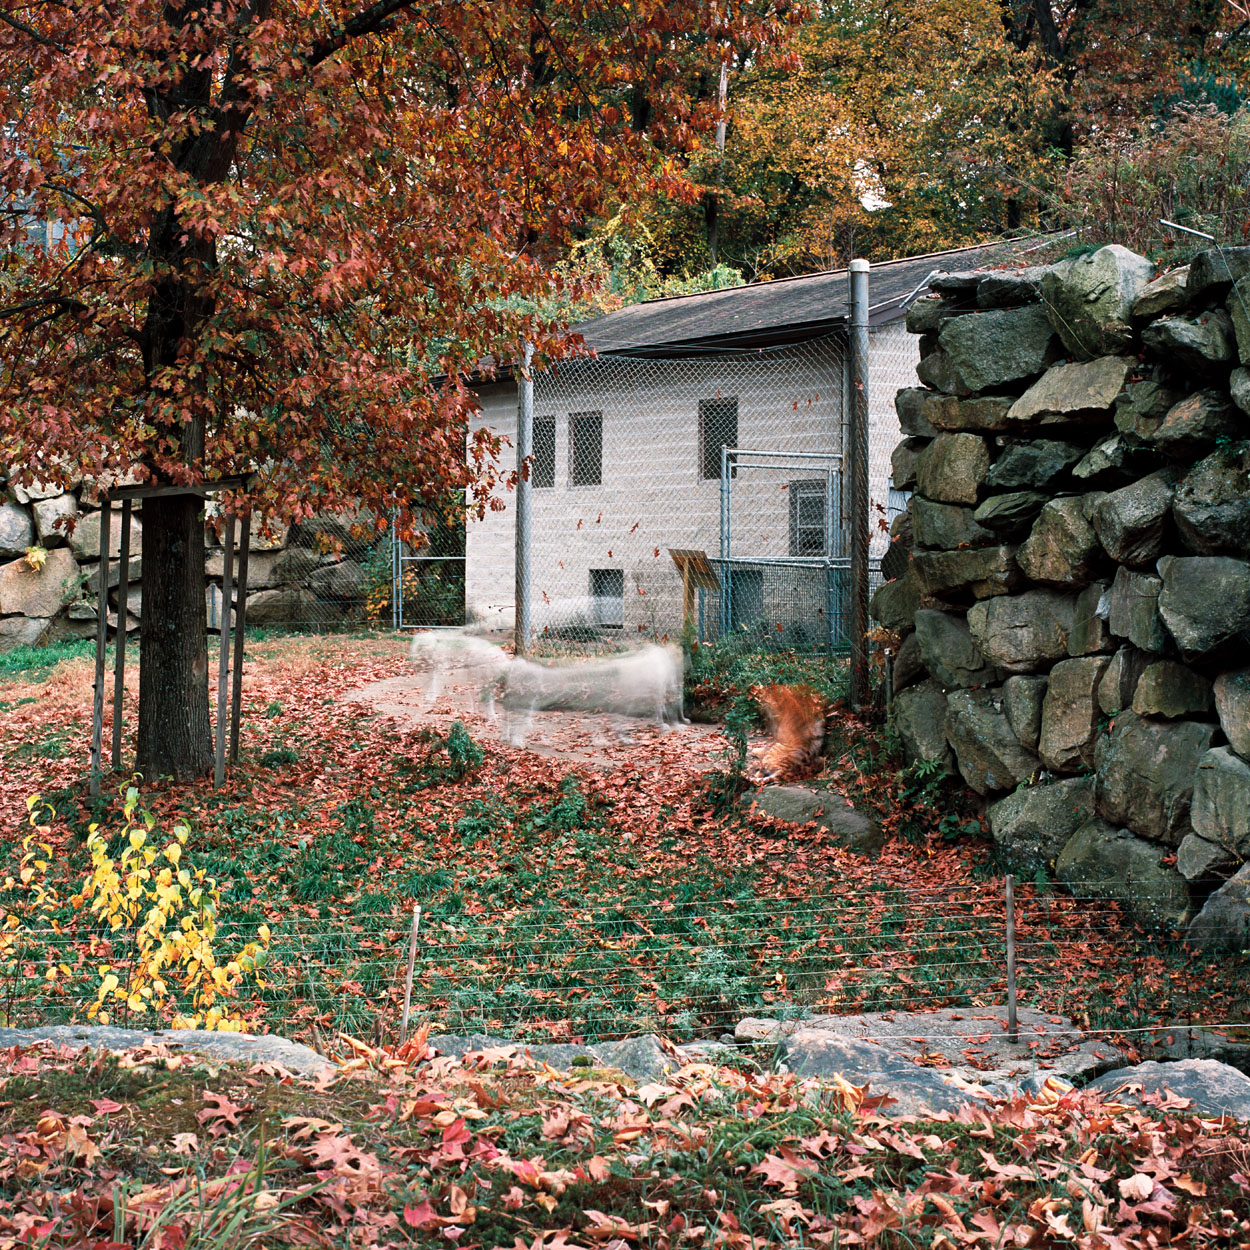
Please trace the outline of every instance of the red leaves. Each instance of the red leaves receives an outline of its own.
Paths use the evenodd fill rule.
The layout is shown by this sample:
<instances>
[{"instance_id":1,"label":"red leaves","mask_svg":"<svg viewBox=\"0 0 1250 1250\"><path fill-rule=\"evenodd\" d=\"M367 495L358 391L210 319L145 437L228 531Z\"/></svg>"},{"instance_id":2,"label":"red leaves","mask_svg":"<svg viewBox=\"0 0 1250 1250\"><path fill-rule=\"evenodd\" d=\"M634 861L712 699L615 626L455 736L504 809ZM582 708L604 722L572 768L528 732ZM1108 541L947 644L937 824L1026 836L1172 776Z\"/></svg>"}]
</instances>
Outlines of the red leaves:
<instances>
[{"instance_id":1,"label":"red leaves","mask_svg":"<svg viewBox=\"0 0 1250 1250\"><path fill-rule=\"evenodd\" d=\"M239 1127L240 1118L253 1108L249 1106L236 1104L227 1096L219 1092L206 1090L203 1095L204 1107L196 1115L197 1121L208 1130L211 1137L220 1137Z\"/></svg>"}]
</instances>

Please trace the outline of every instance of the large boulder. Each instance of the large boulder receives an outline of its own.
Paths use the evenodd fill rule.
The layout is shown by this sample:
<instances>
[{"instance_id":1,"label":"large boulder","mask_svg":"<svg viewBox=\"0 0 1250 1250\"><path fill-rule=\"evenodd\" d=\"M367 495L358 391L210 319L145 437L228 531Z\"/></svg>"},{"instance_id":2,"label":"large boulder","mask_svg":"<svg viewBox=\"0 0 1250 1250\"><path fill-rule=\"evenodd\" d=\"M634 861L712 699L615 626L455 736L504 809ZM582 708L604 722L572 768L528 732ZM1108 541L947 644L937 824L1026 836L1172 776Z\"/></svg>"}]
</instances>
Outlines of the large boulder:
<instances>
[{"instance_id":1,"label":"large boulder","mask_svg":"<svg viewBox=\"0 0 1250 1250\"><path fill-rule=\"evenodd\" d=\"M1236 950L1245 950L1250 943L1250 864L1245 864L1226 882L1212 893L1189 927L1188 940L1193 944L1206 947L1230 947Z\"/></svg>"},{"instance_id":2,"label":"large boulder","mask_svg":"<svg viewBox=\"0 0 1250 1250\"><path fill-rule=\"evenodd\" d=\"M1194 833L1188 833L1178 846L1176 868L1191 883L1222 882L1234 873L1242 861L1235 853Z\"/></svg>"},{"instance_id":3,"label":"large boulder","mask_svg":"<svg viewBox=\"0 0 1250 1250\"><path fill-rule=\"evenodd\" d=\"M31 506L31 510L40 544L47 549L64 543L68 540L65 523L69 518L78 516L78 504L76 496L70 491L50 498L34 501Z\"/></svg>"},{"instance_id":4,"label":"large boulder","mask_svg":"<svg viewBox=\"0 0 1250 1250\"><path fill-rule=\"evenodd\" d=\"M985 663L999 667L1008 672L1027 673L1043 668L1050 661L1066 657L1069 636L1074 624L1074 599L1054 591L1037 589L1011 596L994 598L974 605L968 612L967 627Z\"/></svg>"},{"instance_id":5,"label":"large boulder","mask_svg":"<svg viewBox=\"0 0 1250 1250\"><path fill-rule=\"evenodd\" d=\"M895 577L905 577L911 562L911 548L914 544L915 538L911 529L911 512L901 512L901 516L908 517L908 530L905 534L890 540L890 544L881 554L881 575L890 581L894 581Z\"/></svg>"},{"instance_id":6,"label":"large boulder","mask_svg":"<svg viewBox=\"0 0 1250 1250\"><path fill-rule=\"evenodd\" d=\"M1210 710L1212 702L1211 684L1206 678L1187 667L1171 660L1158 660L1148 665L1142 673L1134 691L1131 707L1135 715L1177 719L1203 716Z\"/></svg>"},{"instance_id":7,"label":"large boulder","mask_svg":"<svg viewBox=\"0 0 1250 1250\"><path fill-rule=\"evenodd\" d=\"M1228 313L1219 308L1195 314L1164 317L1146 326L1142 333L1143 345L1157 356L1191 371L1210 373L1226 367L1234 360L1234 341L1233 326Z\"/></svg>"},{"instance_id":8,"label":"large boulder","mask_svg":"<svg viewBox=\"0 0 1250 1250\"><path fill-rule=\"evenodd\" d=\"M1240 280L1229 294L1226 305L1233 325L1237 358L1242 365L1250 364L1250 276Z\"/></svg>"},{"instance_id":9,"label":"large boulder","mask_svg":"<svg viewBox=\"0 0 1250 1250\"><path fill-rule=\"evenodd\" d=\"M1238 648L1250 641L1250 563L1224 556L1196 556L1192 557L1166 557L1157 564L1163 581L1157 604L1160 618L1186 658L1206 656L1226 647Z\"/></svg>"},{"instance_id":10,"label":"large boulder","mask_svg":"<svg viewBox=\"0 0 1250 1250\"><path fill-rule=\"evenodd\" d=\"M990 452L985 440L973 434L964 433L940 434L918 455L916 466L916 485L919 493L931 500L959 504L976 504L980 487L990 468Z\"/></svg>"},{"instance_id":11,"label":"large boulder","mask_svg":"<svg viewBox=\"0 0 1250 1250\"><path fill-rule=\"evenodd\" d=\"M0 618L0 654L22 647L35 647L40 645L47 639L53 623L51 619L20 616Z\"/></svg>"},{"instance_id":12,"label":"large boulder","mask_svg":"<svg viewBox=\"0 0 1250 1250\"><path fill-rule=\"evenodd\" d=\"M311 594L296 587L281 587L262 591L249 596L247 604L247 623L251 625L290 624L307 618L315 608L316 600Z\"/></svg>"},{"instance_id":13,"label":"large boulder","mask_svg":"<svg viewBox=\"0 0 1250 1250\"><path fill-rule=\"evenodd\" d=\"M1196 772L1191 807L1191 821L1194 832L1201 837L1235 854L1239 860L1250 859L1250 764L1227 747L1217 747L1201 756Z\"/></svg>"},{"instance_id":14,"label":"large boulder","mask_svg":"<svg viewBox=\"0 0 1250 1250\"><path fill-rule=\"evenodd\" d=\"M319 552L361 552L374 545L379 540L375 514L367 509L334 513L320 513L292 528L288 541L293 545L310 547Z\"/></svg>"},{"instance_id":15,"label":"large boulder","mask_svg":"<svg viewBox=\"0 0 1250 1250\"><path fill-rule=\"evenodd\" d=\"M1139 1094L1157 1096L1173 1095L1185 1100L1192 1114L1212 1118L1228 1117L1250 1121L1250 1079L1236 1068L1214 1059L1183 1059L1171 1062L1150 1061L1114 1070L1090 1082L1085 1088L1102 1093L1110 1100L1150 1107Z\"/></svg>"},{"instance_id":16,"label":"large boulder","mask_svg":"<svg viewBox=\"0 0 1250 1250\"><path fill-rule=\"evenodd\" d=\"M1095 743L1098 727L1097 689L1109 663L1109 657L1094 656L1063 660L1050 670L1047 690L1043 704L1038 753L1046 767L1055 773L1070 773L1093 766Z\"/></svg>"},{"instance_id":17,"label":"large boulder","mask_svg":"<svg viewBox=\"0 0 1250 1250\"><path fill-rule=\"evenodd\" d=\"M1159 598L1163 579L1148 573L1136 573L1122 566L1117 571L1109 595L1109 627L1113 636L1127 640L1140 650L1157 653L1167 649L1168 639L1159 611Z\"/></svg>"},{"instance_id":18,"label":"large boulder","mask_svg":"<svg viewBox=\"0 0 1250 1250\"><path fill-rule=\"evenodd\" d=\"M249 556L247 581L249 592L278 587L287 587L301 584L324 565L321 559L313 549L295 547L270 551L251 552ZM206 575L209 579L220 580L224 577L224 552L219 548L208 553L206 559ZM233 574L236 590L241 572L237 550Z\"/></svg>"},{"instance_id":19,"label":"large boulder","mask_svg":"<svg viewBox=\"0 0 1250 1250\"><path fill-rule=\"evenodd\" d=\"M873 618L888 629L899 631L910 630L913 626L920 600L919 589L909 567L904 575L892 581L884 582L874 593L870 602L870 613Z\"/></svg>"},{"instance_id":20,"label":"large boulder","mask_svg":"<svg viewBox=\"0 0 1250 1250\"><path fill-rule=\"evenodd\" d=\"M946 320L938 334L939 354L946 357L942 372L925 377L923 369L917 370L923 380L953 394L964 395L1001 388L1037 376L1055 358L1057 347L1044 311L1039 304L1024 307L996 310Z\"/></svg>"},{"instance_id":21,"label":"large boulder","mask_svg":"<svg viewBox=\"0 0 1250 1250\"><path fill-rule=\"evenodd\" d=\"M974 518L974 509L960 505L939 503L915 495L910 506L915 544L920 548L943 551L953 551L960 548L982 547L997 544L1000 538L992 531L978 524Z\"/></svg>"},{"instance_id":22,"label":"large boulder","mask_svg":"<svg viewBox=\"0 0 1250 1250\"><path fill-rule=\"evenodd\" d=\"M360 563L351 558L322 565L310 574L306 583L309 589L319 596L340 600L353 600L361 598L364 570Z\"/></svg>"},{"instance_id":23,"label":"large boulder","mask_svg":"<svg viewBox=\"0 0 1250 1250\"><path fill-rule=\"evenodd\" d=\"M1177 845L1190 829L1190 811L1196 772L1199 762L1210 747L1215 730L1211 724L1193 721L1162 722L1141 718L1130 712L1120 712L1110 733L1099 738L1096 747L1096 804L1098 812L1108 820L1152 841Z\"/></svg>"},{"instance_id":24,"label":"large boulder","mask_svg":"<svg viewBox=\"0 0 1250 1250\"><path fill-rule=\"evenodd\" d=\"M1072 467L1071 476L1081 489L1093 487L1109 490L1126 485L1143 475L1143 468L1149 460L1148 452L1125 435L1117 431L1102 438Z\"/></svg>"},{"instance_id":25,"label":"large boulder","mask_svg":"<svg viewBox=\"0 0 1250 1250\"><path fill-rule=\"evenodd\" d=\"M1188 299L1187 282L1189 267L1185 266L1165 273L1149 283L1133 305L1132 316L1135 321L1149 320L1172 313L1182 311L1187 307Z\"/></svg>"},{"instance_id":26,"label":"large boulder","mask_svg":"<svg viewBox=\"0 0 1250 1250\"><path fill-rule=\"evenodd\" d=\"M892 689L896 692L914 684L926 676L918 638L914 631L908 633L899 645L892 669Z\"/></svg>"},{"instance_id":27,"label":"large boulder","mask_svg":"<svg viewBox=\"0 0 1250 1250\"><path fill-rule=\"evenodd\" d=\"M938 432L991 431L1007 428L1006 416L1014 401L1013 397L990 395L961 398L925 388L906 388L897 393L895 401L902 431L909 436L934 437Z\"/></svg>"},{"instance_id":28,"label":"large boulder","mask_svg":"<svg viewBox=\"0 0 1250 1250\"><path fill-rule=\"evenodd\" d=\"M1175 869L1161 864L1164 848L1096 818L1085 824L1069 839L1056 859L1055 876L1079 895L1124 901L1134 919L1143 925L1171 930L1184 924L1189 914L1189 898L1185 880Z\"/></svg>"},{"instance_id":29,"label":"large boulder","mask_svg":"<svg viewBox=\"0 0 1250 1250\"><path fill-rule=\"evenodd\" d=\"M1213 693L1217 712L1221 726L1232 748L1244 758L1250 759L1250 667L1224 673L1217 677L1213 685Z\"/></svg>"},{"instance_id":30,"label":"large boulder","mask_svg":"<svg viewBox=\"0 0 1250 1250\"><path fill-rule=\"evenodd\" d=\"M999 671L985 657L970 632L968 623L962 616L931 609L922 609L915 613L914 621L916 634L925 668L946 690L984 685L997 679Z\"/></svg>"},{"instance_id":31,"label":"large boulder","mask_svg":"<svg viewBox=\"0 0 1250 1250\"><path fill-rule=\"evenodd\" d=\"M831 837L831 843L863 855L877 855L885 841L878 825L872 818L856 809L838 794L794 785L774 785L764 787L749 798L759 812L775 820L797 824L815 823Z\"/></svg>"},{"instance_id":32,"label":"large boulder","mask_svg":"<svg viewBox=\"0 0 1250 1250\"><path fill-rule=\"evenodd\" d=\"M908 307L905 318L905 326L909 333L917 335L937 334L949 316L958 315L961 310L955 307L945 299L932 296L926 296L916 300Z\"/></svg>"},{"instance_id":33,"label":"large boulder","mask_svg":"<svg viewBox=\"0 0 1250 1250\"><path fill-rule=\"evenodd\" d=\"M1076 832L1094 818L1092 777L1072 777L1021 788L989 806L987 813L992 835L1002 857L1016 871L1032 874L1039 871L1049 872L1063 849Z\"/></svg>"},{"instance_id":34,"label":"large boulder","mask_svg":"<svg viewBox=\"0 0 1250 1250\"><path fill-rule=\"evenodd\" d=\"M1250 275L1250 247L1238 247L1226 248L1219 247L1206 250L1196 255L1191 262L1186 282L1187 294L1192 306L1197 307L1224 298L1234 284Z\"/></svg>"},{"instance_id":35,"label":"large boulder","mask_svg":"<svg viewBox=\"0 0 1250 1250\"><path fill-rule=\"evenodd\" d=\"M859 1087L868 1086L872 1095L888 1095L892 1100L888 1107L891 1114L922 1117L939 1112L954 1112L969 1102L978 1101L974 1089L941 1069L919 1066L909 1058L891 1053L887 1048L857 1037L837 1034L822 1030L801 1028L781 1039L779 1057L787 1070L808 1078L840 1078Z\"/></svg>"},{"instance_id":36,"label":"large boulder","mask_svg":"<svg viewBox=\"0 0 1250 1250\"><path fill-rule=\"evenodd\" d=\"M1077 445L1056 440L1039 439L1010 442L1001 452L985 478L985 489L995 491L1011 491L1023 489L1045 490L1059 480L1083 457L1084 449Z\"/></svg>"},{"instance_id":37,"label":"large boulder","mask_svg":"<svg viewBox=\"0 0 1250 1250\"><path fill-rule=\"evenodd\" d=\"M1099 422L1109 419L1114 404L1123 387L1129 371L1138 363L1131 357L1105 356L1095 360L1054 365L1015 402L1006 417L1011 425L1031 423L1054 424Z\"/></svg>"},{"instance_id":38,"label":"large boulder","mask_svg":"<svg viewBox=\"0 0 1250 1250\"><path fill-rule=\"evenodd\" d=\"M42 566L34 567L24 558L0 565L0 616L17 615L34 618L53 618L78 595L80 582L77 564L68 548L60 547L48 552Z\"/></svg>"},{"instance_id":39,"label":"large boulder","mask_svg":"<svg viewBox=\"0 0 1250 1250\"><path fill-rule=\"evenodd\" d=\"M1168 519L1175 492L1175 478L1171 470L1161 470L1125 487L1105 494L1092 510L1092 525L1104 550L1116 563L1140 566L1154 562L1163 551Z\"/></svg>"},{"instance_id":40,"label":"large boulder","mask_svg":"<svg viewBox=\"0 0 1250 1250\"><path fill-rule=\"evenodd\" d=\"M24 555L27 548L34 544L35 535L30 513L24 508L13 503L3 502L0 506L0 560L15 558Z\"/></svg>"},{"instance_id":41,"label":"large boulder","mask_svg":"<svg viewBox=\"0 0 1250 1250\"><path fill-rule=\"evenodd\" d=\"M101 512L95 511L80 517L72 533L68 537L69 546L78 560L99 560L100 553ZM121 509L116 507L111 510L109 532L109 558L116 559L120 554L121 530ZM132 516L129 550L132 555L141 553L142 539L142 525L137 516Z\"/></svg>"},{"instance_id":42,"label":"large boulder","mask_svg":"<svg viewBox=\"0 0 1250 1250\"><path fill-rule=\"evenodd\" d=\"M1131 707L1139 679L1152 660L1150 655L1131 646L1118 649L1112 657L1098 688L1098 704L1104 715L1114 716Z\"/></svg>"},{"instance_id":43,"label":"large boulder","mask_svg":"<svg viewBox=\"0 0 1250 1250\"><path fill-rule=\"evenodd\" d=\"M1011 728L1004 711L1001 689L953 690L948 696L946 736L954 751L960 773L969 786L981 795L1010 790L1035 775L1039 767L1038 758L1022 746Z\"/></svg>"},{"instance_id":44,"label":"large boulder","mask_svg":"<svg viewBox=\"0 0 1250 1250\"><path fill-rule=\"evenodd\" d=\"M994 270L987 272L981 277L976 290L976 302L979 308L1013 307L1041 302L1041 280L1047 270L1047 266L1029 266L1016 269Z\"/></svg>"},{"instance_id":45,"label":"large boulder","mask_svg":"<svg viewBox=\"0 0 1250 1250\"><path fill-rule=\"evenodd\" d=\"M1140 442L1149 441L1172 408L1182 399L1182 395L1154 380L1148 379L1127 383L1115 402L1115 427L1122 433Z\"/></svg>"},{"instance_id":46,"label":"large boulder","mask_svg":"<svg viewBox=\"0 0 1250 1250\"><path fill-rule=\"evenodd\" d=\"M100 588L100 566L98 561L93 563L79 563L80 574L85 578L83 589L89 594L96 595ZM127 563L127 581L132 585L142 580L142 558L132 556ZM106 589L110 590L120 585L121 561L110 561L106 573Z\"/></svg>"},{"instance_id":47,"label":"large boulder","mask_svg":"<svg viewBox=\"0 0 1250 1250\"><path fill-rule=\"evenodd\" d=\"M1065 346L1078 358L1087 359L1131 349L1133 339L1131 323L1134 306L1155 276L1153 263L1115 243L1093 252L1064 260L1051 267L1042 280L1042 294L1052 325Z\"/></svg>"},{"instance_id":48,"label":"large boulder","mask_svg":"<svg viewBox=\"0 0 1250 1250\"><path fill-rule=\"evenodd\" d=\"M912 566L922 594L942 598L956 597L968 592L979 600L1007 593L1021 581L1015 558L1016 548L1009 546L994 546L947 551L915 551Z\"/></svg>"},{"instance_id":49,"label":"large boulder","mask_svg":"<svg viewBox=\"0 0 1250 1250\"><path fill-rule=\"evenodd\" d=\"M1074 613L1074 624L1068 639L1068 656L1075 657L1111 651L1112 647L1109 625L1110 585L1104 582L1093 582L1077 595Z\"/></svg>"},{"instance_id":50,"label":"large boulder","mask_svg":"<svg viewBox=\"0 0 1250 1250\"><path fill-rule=\"evenodd\" d=\"M1250 546L1250 450L1243 446L1239 451L1219 450L1203 459L1191 469L1177 487L1172 509L1178 533L1187 549L1197 555L1244 554Z\"/></svg>"},{"instance_id":51,"label":"large boulder","mask_svg":"<svg viewBox=\"0 0 1250 1250\"><path fill-rule=\"evenodd\" d=\"M1100 550L1098 536L1085 516L1081 497L1066 497L1050 501L1043 507L1026 540L1017 551L1017 562L1021 571L1032 581L1062 587L1083 586L1091 580L1099 562Z\"/></svg>"},{"instance_id":52,"label":"large boulder","mask_svg":"<svg viewBox=\"0 0 1250 1250\"><path fill-rule=\"evenodd\" d=\"M1023 746L1028 750L1036 753L1041 731L1042 708L1047 686L1046 676L1014 675L1003 683L1003 707L1010 726Z\"/></svg>"},{"instance_id":53,"label":"large boulder","mask_svg":"<svg viewBox=\"0 0 1250 1250\"><path fill-rule=\"evenodd\" d=\"M949 397L925 388L903 388L896 393L894 402L901 432L907 437L932 438L938 431L931 418L934 409L947 402L952 402Z\"/></svg>"},{"instance_id":54,"label":"large boulder","mask_svg":"<svg viewBox=\"0 0 1250 1250\"><path fill-rule=\"evenodd\" d=\"M920 438L907 438L896 446L891 455L891 482L897 490L910 490L916 486L916 479L917 464L921 453L928 445L928 441Z\"/></svg>"},{"instance_id":55,"label":"large boulder","mask_svg":"<svg viewBox=\"0 0 1250 1250\"><path fill-rule=\"evenodd\" d=\"M1242 367L1233 370L1229 379L1229 386L1230 396L1238 410L1245 415L1250 415L1250 369Z\"/></svg>"},{"instance_id":56,"label":"large boulder","mask_svg":"<svg viewBox=\"0 0 1250 1250\"><path fill-rule=\"evenodd\" d=\"M890 710L891 723L901 742L905 763L910 765L920 761L937 760L949 768L954 762L945 735L945 723L947 708L947 696L937 681L927 680L895 693Z\"/></svg>"},{"instance_id":57,"label":"large boulder","mask_svg":"<svg viewBox=\"0 0 1250 1250\"><path fill-rule=\"evenodd\" d=\"M1181 460L1191 460L1208 451L1223 440L1237 438L1240 423L1236 409L1224 392L1217 390L1202 390L1188 396L1173 407L1154 431L1150 441L1155 448L1167 456Z\"/></svg>"},{"instance_id":58,"label":"large boulder","mask_svg":"<svg viewBox=\"0 0 1250 1250\"><path fill-rule=\"evenodd\" d=\"M973 519L976 524L1002 537L1027 532L1049 497L1042 492L1029 490L993 495L983 501L974 511Z\"/></svg>"},{"instance_id":59,"label":"large boulder","mask_svg":"<svg viewBox=\"0 0 1250 1250\"><path fill-rule=\"evenodd\" d=\"M734 1027L734 1038L740 1045L783 1044L786 1040L815 1035L873 1045L912 1065L964 1081L992 1086L997 1093L1010 1089L1036 1090L1048 1077L1057 1076L1072 1082L1090 1078L1123 1062L1122 1053L1099 1038L1077 1043L1078 1028L1070 1019L1023 1006L1018 1010L1019 1031L1036 1045L1010 1041L1007 1008L989 1006L970 1013L966 1008L942 1008L915 1012L893 1011L845 1015L812 1015L794 1019L742 1018ZM888 1092L888 1088L877 1090L870 1074L850 1065L842 1073L853 1084L871 1083L874 1092ZM857 1051L849 1051L844 1063L858 1065ZM868 1052L869 1063L879 1062L874 1052ZM929 1067L938 1056L946 1062Z\"/></svg>"}]
</instances>

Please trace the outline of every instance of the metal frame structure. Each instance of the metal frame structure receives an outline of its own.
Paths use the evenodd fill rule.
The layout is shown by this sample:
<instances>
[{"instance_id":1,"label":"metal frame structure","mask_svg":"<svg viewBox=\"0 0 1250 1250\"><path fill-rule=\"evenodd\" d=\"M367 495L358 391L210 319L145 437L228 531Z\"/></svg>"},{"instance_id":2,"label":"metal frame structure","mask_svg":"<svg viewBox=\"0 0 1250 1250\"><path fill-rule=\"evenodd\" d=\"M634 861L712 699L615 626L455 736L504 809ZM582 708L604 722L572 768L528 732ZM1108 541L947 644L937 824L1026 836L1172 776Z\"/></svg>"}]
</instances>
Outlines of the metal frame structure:
<instances>
[{"instance_id":1,"label":"metal frame structure","mask_svg":"<svg viewBox=\"0 0 1250 1250\"><path fill-rule=\"evenodd\" d=\"M722 631L733 622L733 569L739 566L817 568L825 570L827 643L830 654L844 645L838 625L841 615L837 610L837 572L851 569L851 556L846 547L841 485L844 473L844 457L839 453L807 453L722 447L720 490L720 618ZM740 473L754 468L810 470L824 469L825 487L825 528L823 556L770 556L734 555L732 531L733 517L733 483Z\"/></svg>"},{"instance_id":2,"label":"metal frame structure","mask_svg":"<svg viewBox=\"0 0 1250 1250\"><path fill-rule=\"evenodd\" d=\"M115 772L121 769L122 710L127 634L125 623L129 585L130 540L133 504L136 499L182 495L192 495L204 498L224 490L247 489L250 477L235 477L200 486L134 486L101 491L99 588L92 731L89 772L89 794L97 798L101 785L109 582L111 511L114 501L122 504L119 555L118 613L111 712L111 766ZM236 623L233 631L231 606L234 589L236 518L232 512L226 520L217 698L214 786L224 784L227 755L227 692L229 688L229 761L237 762L239 735L248 565L250 550L250 514L242 517L239 547L238 605L233 614ZM233 642L233 674L230 667Z\"/></svg>"}]
</instances>

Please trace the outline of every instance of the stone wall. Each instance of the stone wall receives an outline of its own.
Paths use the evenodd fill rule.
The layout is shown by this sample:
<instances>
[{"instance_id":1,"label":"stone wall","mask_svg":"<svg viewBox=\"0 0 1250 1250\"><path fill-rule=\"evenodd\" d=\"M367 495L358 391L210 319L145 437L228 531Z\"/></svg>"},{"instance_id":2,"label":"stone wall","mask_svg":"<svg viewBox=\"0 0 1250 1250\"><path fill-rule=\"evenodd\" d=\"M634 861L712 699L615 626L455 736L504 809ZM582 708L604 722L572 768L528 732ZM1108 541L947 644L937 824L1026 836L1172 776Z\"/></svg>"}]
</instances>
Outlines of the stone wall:
<instances>
[{"instance_id":1,"label":"stone wall","mask_svg":"<svg viewBox=\"0 0 1250 1250\"><path fill-rule=\"evenodd\" d=\"M989 826L1003 858L1022 872L1045 871L1087 893L1128 894L1136 917L1149 924L1186 927L1193 940L1245 942L1250 934L1250 476L1250 248L1200 253L1187 268L1157 276L1150 262L1116 245L1041 269L942 275L909 313L909 328L921 338L920 386L900 391L896 403L904 439L894 453L895 485L915 489L908 511L897 519L872 615L899 635L891 716L908 760L941 759L986 800Z\"/></svg>"},{"instance_id":2,"label":"stone wall","mask_svg":"<svg viewBox=\"0 0 1250 1250\"><path fill-rule=\"evenodd\" d=\"M0 480L0 651L62 638L94 636L98 623L100 518L98 491L91 482L76 482L72 489L23 487ZM376 540L362 541L351 536L352 516L322 516L302 525L284 527L273 538L253 538L249 575L248 622L257 625L337 625L360 614L364 554ZM109 629L114 632L120 619L128 631L139 628L142 610L142 502L138 502L132 524L129 590L125 612L119 606L120 509L115 507L110 525L110 563L107 577ZM220 619L223 553L210 527L206 594L210 619ZM70 516L78 519L71 534L57 523Z\"/></svg>"}]
</instances>

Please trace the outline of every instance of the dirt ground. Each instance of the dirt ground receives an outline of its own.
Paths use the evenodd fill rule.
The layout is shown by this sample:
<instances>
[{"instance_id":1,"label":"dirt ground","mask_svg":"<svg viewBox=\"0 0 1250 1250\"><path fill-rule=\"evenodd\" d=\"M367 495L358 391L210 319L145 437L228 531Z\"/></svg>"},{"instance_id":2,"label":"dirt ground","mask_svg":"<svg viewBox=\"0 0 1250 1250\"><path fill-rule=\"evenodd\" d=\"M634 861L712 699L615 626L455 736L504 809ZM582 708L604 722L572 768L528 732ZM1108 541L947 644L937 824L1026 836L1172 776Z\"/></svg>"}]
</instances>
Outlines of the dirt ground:
<instances>
[{"instance_id":1,"label":"dirt ground","mask_svg":"<svg viewBox=\"0 0 1250 1250\"><path fill-rule=\"evenodd\" d=\"M693 772L705 773L725 766L726 737L714 726L690 724L668 729L635 717L554 710L536 712L522 747L506 744L540 756L609 771L644 757L662 754L668 766L679 743L683 766ZM367 707L408 730L429 726L444 729L459 719L475 738L505 742L503 716L490 717L473 688L449 675L439 696L431 703L427 694L430 673L410 664L402 674L375 681L344 694L341 701Z\"/></svg>"}]
</instances>

